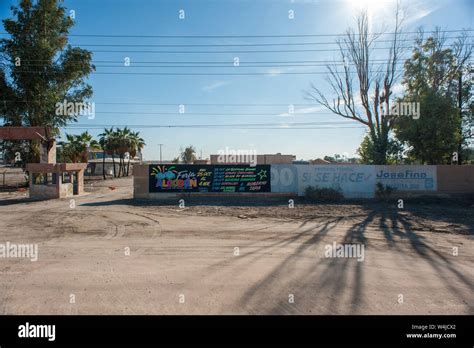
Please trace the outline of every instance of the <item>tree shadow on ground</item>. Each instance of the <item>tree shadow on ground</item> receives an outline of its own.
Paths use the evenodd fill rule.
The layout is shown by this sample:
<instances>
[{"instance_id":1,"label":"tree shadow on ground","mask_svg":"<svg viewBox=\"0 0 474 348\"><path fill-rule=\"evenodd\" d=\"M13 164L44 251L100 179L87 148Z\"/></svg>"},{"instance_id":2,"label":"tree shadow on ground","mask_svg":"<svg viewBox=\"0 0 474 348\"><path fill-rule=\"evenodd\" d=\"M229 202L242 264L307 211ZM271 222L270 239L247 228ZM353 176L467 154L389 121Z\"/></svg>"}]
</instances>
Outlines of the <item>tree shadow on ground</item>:
<instances>
[{"instance_id":1,"label":"tree shadow on ground","mask_svg":"<svg viewBox=\"0 0 474 348\"><path fill-rule=\"evenodd\" d=\"M162 200L150 200L128 199L121 199L106 201L86 203L81 205L88 206L124 205L143 206L168 206L172 207L180 204L180 200L183 199L186 207L201 206L217 206L230 207L234 206L253 207L278 206L283 206L288 207L288 199L275 198L267 199L260 199L256 200L256 198L248 199L220 198L214 198L210 199L204 198L181 198L177 197L177 198Z\"/></svg>"},{"instance_id":2,"label":"tree shadow on ground","mask_svg":"<svg viewBox=\"0 0 474 348\"><path fill-rule=\"evenodd\" d=\"M0 206L7 206L19 204L29 204L40 201L28 198L24 198L20 197L21 198L14 198L0 199Z\"/></svg>"},{"instance_id":3,"label":"tree shadow on ground","mask_svg":"<svg viewBox=\"0 0 474 348\"><path fill-rule=\"evenodd\" d=\"M367 211L380 210L381 214L396 213L400 215L405 214L404 220L407 222L408 219L413 220L451 224L465 227L464 234L474 235L474 216L472 213L474 206L474 197L471 195L461 195L455 198L431 197L416 197L403 199L403 208L398 208L399 201L394 199L388 202L374 200L361 202L361 206ZM409 225L413 229L433 230L430 226L425 223L418 226Z\"/></svg>"},{"instance_id":4,"label":"tree shadow on ground","mask_svg":"<svg viewBox=\"0 0 474 348\"><path fill-rule=\"evenodd\" d=\"M314 303L326 313L334 313L357 314L364 310L364 301L367 284L364 277L365 263L352 258L335 258L315 257L315 262L312 266L307 258L323 248L321 244L323 238L328 239L331 231L344 217L339 217L310 227L306 226L311 219L305 220L290 236L265 245L264 240L256 242L252 251L243 253L237 258L232 258L215 264L209 267L210 272L226 272L221 266L233 266L239 272L245 272L265 253L275 253L279 250L294 243L297 247L290 255L286 254L271 270L247 289L236 305L250 312L261 311L272 314L298 312L294 305L289 304L285 296L289 288L293 288L300 298L305 298L307 303ZM474 312L474 306L460 287L474 291L473 281L456 268L455 259L451 258L448 252L441 251L430 245L421 233L413 230L411 220L394 210L377 209L368 212L365 218L353 224L341 238L341 234L334 237L335 242L345 244L360 244L373 249L380 248L380 244L374 243L366 236L367 228L379 230L389 248L393 248L401 255L414 253L424 262L442 279L444 286L461 301L465 303L469 312ZM282 298L276 299L267 292L275 293L275 289L281 289ZM330 295L330 298L318 299L318 293L323 292ZM378 235L371 230L371 238ZM275 241L275 235L267 239Z\"/></svg>"}]
</instances>

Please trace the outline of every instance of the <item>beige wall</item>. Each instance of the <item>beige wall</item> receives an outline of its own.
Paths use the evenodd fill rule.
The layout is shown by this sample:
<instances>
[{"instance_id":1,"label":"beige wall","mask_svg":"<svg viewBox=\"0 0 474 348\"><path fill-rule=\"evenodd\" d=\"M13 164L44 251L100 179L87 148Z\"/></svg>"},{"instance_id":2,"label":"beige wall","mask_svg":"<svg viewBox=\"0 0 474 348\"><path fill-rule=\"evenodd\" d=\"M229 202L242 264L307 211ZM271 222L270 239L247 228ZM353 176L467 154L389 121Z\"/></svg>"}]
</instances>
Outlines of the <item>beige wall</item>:
<instances>
[{"instance_id":1,"label":"beige wall","mask_svg":"<svg viewBox=\"0 0 474 348\"><path fill-rule=\"evenodd\" d=\"M292 163L295 158L291 155L273 155L269 154L267 155L263 155L264 157L264 162L262 163L256 163L259 164L292 164Z\"/></svg>"},{"instance_id":2,"label":"beige wall","mask_svg":"<svg viewBox=\"0 0 474 348\"><path fill-rule=\"evenodd\" d=\"M55 184L47 185L31 185L30 181L29 193L31 198L36 199L47 199L64 198L73 197L73 183L63 183L60 185Z\"/></svg>"},{"instance_id":3,"label":"beige wall","mask_svg":"<svg viewBox=\"0 0 474 348\"><path fill-rule=\"evenodd\" d=\"M459 166L453 165L438 165L437 168L437 184L438 192L445 193L470 193L474 192L474 166L472 165Z\"/></svg>"},{"instance_id":4,"label":"beige wall","mask_svg":"<svg viewBox=\"0 0 474 348\"><path fill-rule=\"evenodd\" d=\"M143 165L134 165L133 175L134 191L134 198L149 198L149 176L148 172L149 164L145 164Z\"/></svg>"}]
</instances>

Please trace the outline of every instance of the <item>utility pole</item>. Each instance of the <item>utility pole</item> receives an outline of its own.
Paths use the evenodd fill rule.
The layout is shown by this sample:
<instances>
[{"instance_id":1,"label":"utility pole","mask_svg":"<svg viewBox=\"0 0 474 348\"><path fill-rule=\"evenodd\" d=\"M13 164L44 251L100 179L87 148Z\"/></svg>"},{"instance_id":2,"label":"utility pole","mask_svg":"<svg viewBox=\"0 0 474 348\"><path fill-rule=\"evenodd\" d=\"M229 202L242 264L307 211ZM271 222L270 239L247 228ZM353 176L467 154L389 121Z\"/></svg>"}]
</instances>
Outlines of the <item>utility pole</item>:
<instances>
[{"instance_id":1,"label":"utility pole","mask_svg":"<svg viewBox=\"0 0 474 348\"><path fill-rule=\"evenodd\" d=\"M162 148L163 144L158 144L160 147L160 165L162 162Z\"/></svg>"}]
</instances>

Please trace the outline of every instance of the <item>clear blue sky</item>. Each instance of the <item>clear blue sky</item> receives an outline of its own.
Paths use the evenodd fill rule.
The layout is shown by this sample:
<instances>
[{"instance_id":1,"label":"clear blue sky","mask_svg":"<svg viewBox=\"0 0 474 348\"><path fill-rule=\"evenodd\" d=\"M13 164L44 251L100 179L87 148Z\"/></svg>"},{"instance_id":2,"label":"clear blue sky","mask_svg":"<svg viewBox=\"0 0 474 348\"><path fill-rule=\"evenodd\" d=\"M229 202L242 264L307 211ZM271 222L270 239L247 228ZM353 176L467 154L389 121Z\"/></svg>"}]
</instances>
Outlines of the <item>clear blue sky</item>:
<instances>
[{"instance_id":1,"label":"clear blue sky","mask_svg":"<svg viewBox=\"0 0 474 348\"><path fill-rule=\"evenodd\" d=\"M163 159L171 159L177 155L180 148L192 143L205 158L224 148L256 150L259 154L279 152L296 155L298 159L311 159L337 153L353 156L365 132L363 128L341 128L348 126L339 124L323 129L288 129L285 124L298 123L344 121L316 105L296 105L311 103L304 99L304 90L308 89L311 82L324 89L326 85L323 74L284 75L279 72L325 72L324 66L304 67L243 67L246 62L317 61L329 61L336 57L336 51L245 53L238 51L265 50L291 50L334 49L334 36L287 38L145 38L72 36L70 42L94 51L93 59L99 72L142 72L146 73L171 72L241 73L245 72L272 73L268 75L239 76L219 75L206 76L186 75L122 75L92 74L89 81L95 90L91 101L96 103L96 115L94 120L83 118L78 124L89 125L190 125L267 123L276 129L160 128L137 128L147 143L144 154L146 160L159 159L159 143L163 143ZM392 31L394 2L381 0L295 0L291 1L267 0L244 1L232 0L196 0L190 1L162 0L65 0L64 5L75 12L76 19L71 34L156 35L263 35L340 34L353 25L355 16L363 6L368 6L371 26L373 32ZM415 31L420 25L427 31L439 26L444 30L473 29L473 0L415 0L402 2L406 9L404 31ZM230 67L206 68L162 68L154 67L138 68L136 62L227 62ZM286 46L157 47L148 45L215 44L257 44L261 43L319 43L315 45ZM138 50L153 51L230 51L226 53L129 53ZM11 16L9 7L18 2L13 0L1 0L0 19ZM187 104L244 104L247 106L193 106ZM295 104L295 115L285 117L289 104ZM126 56L131 58L131 66L127 68L120 66ZM146 47L89 46L88 45L142 45ZM178 104L186 104L186 114L179 115ZM233 59L238 55L242 66L232 67ZM384 58L384 49L376 51L376 57ZM178 18L180 8L185 11L185 20ZM175 115L159 115L143 114L161 112ZM91 128L90 132L96 136L101 130ZM360 127L357 123L348 121L349 127ZM67 129L68 133L78 133L83 130ZM271 104L271 106L248 106L248 104ZM294 19L289 19L289 10L294 10ZM116 50L124 52L96 52L101 50ZM116 102L141 104L137 105L121 105ZM144 105L148 103L175 105ZM118 63L104 63L100 61L113 61ZM387 47L383 42L377 47ZM111 64L119 67L106 67Z\"/></svg>"}]
</instances>

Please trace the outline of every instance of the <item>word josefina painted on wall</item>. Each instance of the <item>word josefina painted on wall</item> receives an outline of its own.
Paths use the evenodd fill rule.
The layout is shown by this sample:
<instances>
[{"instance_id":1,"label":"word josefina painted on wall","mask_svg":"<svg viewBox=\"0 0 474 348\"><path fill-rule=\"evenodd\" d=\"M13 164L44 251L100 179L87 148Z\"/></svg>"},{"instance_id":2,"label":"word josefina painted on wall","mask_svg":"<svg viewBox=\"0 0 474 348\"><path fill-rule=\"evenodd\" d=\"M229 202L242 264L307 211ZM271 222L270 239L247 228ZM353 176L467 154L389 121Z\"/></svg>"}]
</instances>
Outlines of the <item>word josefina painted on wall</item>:
<instances>
[{"instance_id":1,"label":"word josefina painted on wall","mask_svg":"<svg viewBox=\"0 0 474 348\"><path fill-rule=\"evenodd\" d=\"M401 166L378 166L376 172L376 182L381 182L382 184L390 186L400 191L436 191L436 166L421 165Z\"/></svg>"},{"instance_id":2,"label":"word josefina painted on wall","mask_svg":"<svg viewBox=\"0 0 474 348\"><path fill-rule=\"evenodd\" d=\"M149 184L149 192L271 192L270 173L270 165L259 165L255 166L245 165L179 165L167 164L165 165L149 165L149 172L150 177Z\"/></svg>"}]
</instances>

